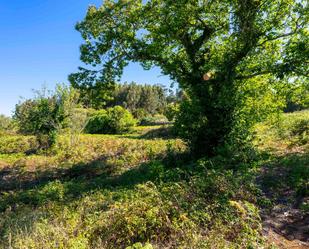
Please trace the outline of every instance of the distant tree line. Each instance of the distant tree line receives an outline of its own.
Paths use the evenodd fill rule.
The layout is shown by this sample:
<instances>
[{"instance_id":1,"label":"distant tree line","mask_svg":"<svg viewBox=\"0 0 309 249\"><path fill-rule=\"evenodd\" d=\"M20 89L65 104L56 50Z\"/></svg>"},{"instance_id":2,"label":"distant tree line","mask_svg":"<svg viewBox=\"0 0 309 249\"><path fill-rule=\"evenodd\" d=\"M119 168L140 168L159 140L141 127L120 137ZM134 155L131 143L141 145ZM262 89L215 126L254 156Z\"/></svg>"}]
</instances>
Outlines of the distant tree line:
<instances>
[{"instance_id":1,"label":"distant tree line","mask_svg":"<svg viewBox=\"0 0 309 249\"><path fill-rule=\"evenodd\" d=\"M179 89L175 92L159 84L153 85L146 84L142 85L134 82L121 84L115 84L114 87L108 87L110 88L96 86L94 87L90 86L86 87L82 85L76 85L73 81L72 86L80 92L80 102L84 108L102 109L116 106L120 106L130 111L137 119L147 116L151 116L157 114L164 114L169 104L179 102L182 97L182 93Z\"/></svg>"}]
</instances>

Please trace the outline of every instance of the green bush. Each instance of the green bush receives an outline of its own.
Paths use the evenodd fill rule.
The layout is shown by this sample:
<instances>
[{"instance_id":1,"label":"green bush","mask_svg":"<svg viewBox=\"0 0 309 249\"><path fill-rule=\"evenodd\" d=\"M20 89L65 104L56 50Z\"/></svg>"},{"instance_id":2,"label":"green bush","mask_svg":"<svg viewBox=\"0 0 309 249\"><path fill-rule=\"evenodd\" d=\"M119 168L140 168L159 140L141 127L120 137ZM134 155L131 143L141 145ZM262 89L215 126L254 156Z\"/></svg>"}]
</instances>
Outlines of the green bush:
<instances>
[{"instance_id":1,"label":"green bush","mask_svg":"<svg viewBox=\"0 0 309 249\"><path fill-rule=\"evenodd\" d=\"M302 144L304 144L308 142L309 140L309 120L303 119L301 120L297 120L293 125L291 131L291 135L297 138L298 141Z\"/></svg>"},{"instance_id":2,"label":"green bush","mask_svg":"<svg viewBox=\"0 0 309 249\"><path fill-rule=\"evenodd\" d=\"M136 121L133 117L131 113L127 110L120 106L116 106L105 110L101 110L93 113L89 120L85 130L86 133L95 134L120 134L130 132L135 125L136 125Z\"/></svg>"},{"instance_id":3,"label":"green bush","mask_svg":"<svg viewBox=\"0 0 309 249\"><path fill-rule=\"evenodd\" d=\"M103 134L107 132L108 123L108 119L106 110L99 110L101 111L97 111L92 114L85 128L85 132L87 133L94 134Z\"/></svg>"},{"instance_id":4,"label":"green bush","mask_svg":"<svg viewBox=\"0 0 309 249\"><path fill-rule=\"evenodd\" d=\"M283 116L282 117L280 121L272 127L273 131L275 132L277 137L280 139L288 140L290 144L297 144L301 145L302 144L306 144L309 140L309 111L299 111L301 112L296 112L287 114Z\"/></svg>"},{"instance_id":5,"label":"green bush","mask_svg":"<svg viewBox=\"0 0 309 249\"><path fill-rule=\"evenodd\" d=\"M136 125L136 121L128 110L125 109L120 106L116 106L108 109L107 112L108 115L110 128L112 133L118 133L129 132Z\"/></svg>"},{"instance_id":6,"label":"green bush","mask_svg":"<svg viewBox=\"0 0 309 249\"><path fill-rule=\"evenodd\" d=\"M56 132L60 123L65 119L59 107L57 99L50 97L52 98L42 98L35 100L28 100L16 106L14 118L18 123L19 129L23 134L27 134L36 135L41 148L42 147L48 147L55 143L56 136Z\"/></svg>"},{"instance_id":7,"label":"green bush","mask_svg":"<svg viewBox=\"0 0 309 249\"><path fill-rule=\"evenodd\" d=\"M170 121L174 121L174 120L179 112L179 108L180 108L178 103L172 103L168 104L164 113L164 114L167 118Z\"/></svg>"},{"instance_id":8,"label":"green bush","mask_svg":"<svg viewBox=\"0 0 309 249\"><path fill-rule=\"evenodd\" d=\"M135 118L139 120L141 120L148 116L148 114L145 110L141 108L138 108L134 110L133 109L132 113Z\"/></svg>"},{"instance_id":9,"label":"green bush","mask_svg":"<svg viewBox=\"0 0 309 249\"><path fill-rule=\"evenodd\" d=\"M17 105L14 114L14 118L17 122L20 132L36 136L40 146L40 148L48 148L55 144L57 135L60 129L69 125L69 117L74 107L77 95L74 90L58 85L55 92L50 92L47 94L45 90L36 92L36 96L32 99L29 99Z\"/></svg>"},{"instance_id":10,"label":"green bush","mask_svg":"<svg viewBox=\"0 0 309 249\"><path fill-rule=\"evenodd\" d=\"M201 143L200 139L203 139L204 136L200 137L199 134L202 132L206 132L205 126L207 125L207 118L204 116L199 116L199 106L195 105L194 101L190 100L191 99L187 99L182 102L176 115L173 129L176 134L181 137L185 140L188 141L193 150L203 149L203 146L197 146Z\"/></svg>"},{"instance_id":11,"label":"green bush","mask_svg":"<svg viewBox=\"0 0 309 249\"><path fill-rule=\"evenodd\" d=\"M12 119L3 115L0 115L0 131L6 131L11 129L12 127Z\"/></svg>"}]
</instances>

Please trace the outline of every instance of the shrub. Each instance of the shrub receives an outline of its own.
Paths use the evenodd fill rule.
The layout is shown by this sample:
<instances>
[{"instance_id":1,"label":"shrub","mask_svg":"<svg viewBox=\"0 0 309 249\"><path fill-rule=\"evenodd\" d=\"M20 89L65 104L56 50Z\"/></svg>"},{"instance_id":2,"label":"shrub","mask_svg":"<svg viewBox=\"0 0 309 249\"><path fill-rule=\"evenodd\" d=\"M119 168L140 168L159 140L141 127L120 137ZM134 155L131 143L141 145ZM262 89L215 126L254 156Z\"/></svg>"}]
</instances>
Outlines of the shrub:
<instances>
[{"instance_id":1,"label":"shrub","mask_svg":"<svg viewBox=\"0 0 309 249\"><path fill-rule=\"evenodd\" d=\"M135 118L139 120L141 120L148 116L148 114L145 110L141 108L138 108L134 110L133 109L132 113Z\"/></svg>"},{"instance_id":2,"label":"shrub","mask_svg":"<svg viewBox=\"0 0 309 249\"><path fill-rule=\"evenodd\" d=\"M171 103L167 105L164 115L166 116L169 121L174 121L174 120L179 112L179 104L177 103Z\"/></svg>"},{"instance_id":3,"label":"shrub","mask_svg":"<svg viewBox=\"0 0 309 249\"><path fill-rule=\"evenodd\" d=\"M107 112L109 120L110 130L111 128L112 133L121 133L131 131L132 128L136 125L136 121L128 110L125 109L120 106L116 106L108 109Z\"/></svg>"},{"instance_id":4,"label":"shrub","mask_svg":"<svg viewBox=\"0 0 309 249\"><path fill-rule=\"evenodd\" d=\"M3 115L0 115L0 132L3 131L7 131L12 129L13 128L13 124L12 119Z\"/></svg>"},{"instance_id":5,"label":"shrub","mask_svg":"<svg viewBox=\"0 0 309 249\"><path fill-rule=\"evenodd\" d=\"M135 125L136 125L136 121L133 117L131 113L127 110L120 106L116 106L105 110L101 110L94 113L91 117L85 129L86 133L95 134L121 134L126 132L130 132Z\"/></svg>"},{"instance_id":6,"label":"shrub","mask_svg":"<svg viewBox=\"0 0 309 249\"><path fill-rule=\"evenodd\" d=\"M55 144L57 134L62 127L68 126L69 116L74 107L75 92L70 89L64 87L58 86L54 93L48 94L44 91L38 92L34 99L29 99L17 105L15 111L14 118L17 122L20 131L25 134L36 135L38 141L41 148L48 148Z\"/></svg>"},{"instance_id":7,"label":"shrub","mask_svg":"<svg viewBox=\"0 0 309 249\"><path fill-rule=\"evenodd\" d=\"M34 100L28 100L16 106L15 115L14 117L17 121L19 126L19 130L24 134L36 135L39 143L41 147L48 147L55 143L56 136L56 132L60 123L63 122L64 118L58 102L55 98L49 97L51 98L42 98Z\"/></svg>"},{"instance_id":8,"label":"shrub","mask_svg":"<svg viewBox=\"0 0 309 249\"><path fill-rule=\"evenodd\" d=\"M277 138L282 139L288 140L289 145L290 144L295 144L302 145L306 144L309 140L309 112L307 111L299 111L301 112L296 112L287 114L283 116L282 117L277 124L273 125L272 130L275 134Z\"/></svg>"},{"instance_id":9,"label":"shrub","mask_svg":"<svg viewBox=\"0 0 309 249\"><path fill-rule=\"evenodd\" d=\"M298 120L295 122L294 123L291 130L291 135L296 137L296 138L300 143L304 144L308 142L309 140L309 120L303 119L302 120Z\"/></svg>"},{"instance_id":10,"label":"shrub","mask_svg":"<svg viewBox=\"0 0 309 249\"><path fill-rule=\"evenodd\" d=\"M85 128L85 132L87 133L94 134L103 134L107 132L108 120L107 114L106 110L101 110L94 112L91 116Z\"/></svg>"}]
</instances>

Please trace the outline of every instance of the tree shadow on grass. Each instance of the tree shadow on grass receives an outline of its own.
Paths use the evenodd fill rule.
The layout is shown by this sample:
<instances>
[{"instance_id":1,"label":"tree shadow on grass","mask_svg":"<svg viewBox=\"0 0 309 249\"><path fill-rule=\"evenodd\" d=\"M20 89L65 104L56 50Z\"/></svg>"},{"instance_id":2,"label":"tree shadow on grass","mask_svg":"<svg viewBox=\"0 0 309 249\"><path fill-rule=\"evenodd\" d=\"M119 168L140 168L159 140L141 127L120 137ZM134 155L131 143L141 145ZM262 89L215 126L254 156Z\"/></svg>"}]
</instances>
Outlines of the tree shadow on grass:
<instances>
[{"instance_id":1,"label":"tree shadow on grass","mask_svg":"<svg viewBox=\"0 0 309 249\"><path fill-rule=\"evenodd\" d=\"M171 139L175 139L176 137L176 136L173 131L171 126L161 126L161 127L153 129L151 129L141 134L136 134L121 136L121 137L133 139L141 139L146 140L161 139L166 140Z\"/></svg>"},{"instance_id":2,"label":"tree shadow on grass","mask_svg":"<svg viewBox=\"0 0 309 249\"><path fill-rule=\"evenodd\" d=\"M138 138L143 139L153 139L157 138L164 139L170 139L175 138L175 135L173 134L172 127L159 127L161 128L151 130L143 134Z\"/></svg>"},{"instance_id":3,"label":"tree shadow on grass","mask_svg":"<svg viewBox=\"0 0 309 249\"><path fill-rule=\"evenodd\" d=\"M105 189L113 190L115 188L121 188L132 189L135 185L149 181L176 181L184 177L179 174L166 177L166 172L169 168L168 163L172 158L160 159L155 159L151 161L142 163L125 171L117 174L117 168L112 164L107 161L108 157L103 157L88 163L82 163L74 165L68 168L58 168L46 169L41 171L31 172L23 172L22 169L10 168L5 168L0 171L0 212L19 205L39 206L51 201L69 202L84 195L84 194L98 190ZM65 194L62 197L57 194L57 188L61 188L60 192ZM179 155L174 155L176 161Z\"/></svg>"},{"instance_id":4,"label":"tree shadow on grass","mask_svg":"<svg viewBox=\"0 0 309 249\"><path fill-rule=\"evenodd\" d=\"M296 197L297 196L309 197L309 153L291 153L280 156L276 156L271 159L267 164L262 167L262 171L259 177L259 182L262 188L270 197L275 198L279 194L284 195L284 193L289 194L293 193Z\"/></svg>"},{"instance_id":5,"label":"tree shadow on grass","mask_svg":"<svg viewBox=\"0 0 309 249\"><path fill-rule=\"evenodd\" d=\"M308 244L307 238L309 238L309 232L308 228L309 216L308 208L303 208L304 203L309 203L309 153L291 153L281 156L276 156L267 164L262 167L261 172L258 178L258 184L259 184L264 196L271 200L271 207L262 207L261 215L263 220L263 227L267 234L273 231L289 241L298 240Z\"/></svg>"}]
</instances>

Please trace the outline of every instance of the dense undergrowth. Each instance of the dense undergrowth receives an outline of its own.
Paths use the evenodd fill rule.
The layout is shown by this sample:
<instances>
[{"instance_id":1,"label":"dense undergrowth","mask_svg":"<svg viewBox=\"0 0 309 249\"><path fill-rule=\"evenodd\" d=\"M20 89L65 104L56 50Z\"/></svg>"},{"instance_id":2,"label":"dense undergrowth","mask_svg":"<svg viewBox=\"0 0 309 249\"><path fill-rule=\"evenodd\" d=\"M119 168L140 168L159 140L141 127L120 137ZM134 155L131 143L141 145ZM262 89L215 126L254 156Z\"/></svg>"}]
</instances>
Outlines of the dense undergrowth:
<instances>
[{"instance_id":1,"label":"dense undergrowth","mask_svg":"<svg viewBox=\"0 0 309 249\"><path fill-rule=\"evenodd\" d=\"M308 213L309 211L309 129L309 111L301 111L299 112L286 114L277 122L268 122L257 125L256 130L257 134L255 144L259 149L263 156L263 167L259 169L261 181L261 187L267 190L269 196L271 197L269 201L273 201L284 198L293 205L302 209Z\"/></svg>"},{"instance_id":2,"label":"dense undergrowth","mask_svg":"<svg viewBox=\"0 0 309 249\"><path fill-rule=\"evenodd\" d=\"M308 111L286 115L280 125L262 124L257 125L256 144L258 151L245 162L240 162L235 168L235 162L230 158L219 157L191 162L186 146L179 140L168 136L165 128L151 127L138 128L133 134L123 135L62 135L55 147L47 152L38 150L33 136L1 135L0 140L0 248L142 248L262 248L268 246L262 234L262 226L259 210L263 208L270 208L287 185L293 190L290 201L301 198L300 205L306 213L308 206L308 181L309 177L308 162ZM266 188L273 195L265 195ZM281 177L273 178L279 171Z\"/></svg>"}]
</instances>

